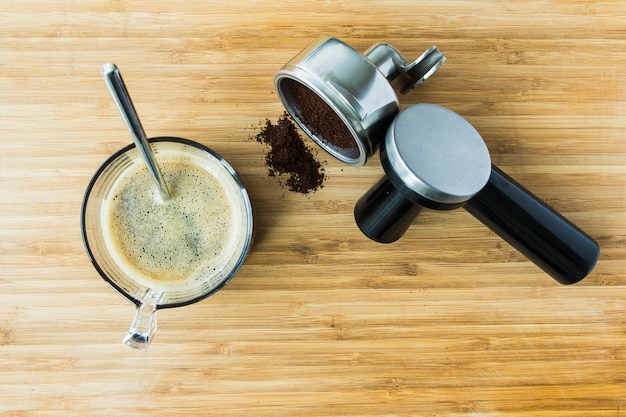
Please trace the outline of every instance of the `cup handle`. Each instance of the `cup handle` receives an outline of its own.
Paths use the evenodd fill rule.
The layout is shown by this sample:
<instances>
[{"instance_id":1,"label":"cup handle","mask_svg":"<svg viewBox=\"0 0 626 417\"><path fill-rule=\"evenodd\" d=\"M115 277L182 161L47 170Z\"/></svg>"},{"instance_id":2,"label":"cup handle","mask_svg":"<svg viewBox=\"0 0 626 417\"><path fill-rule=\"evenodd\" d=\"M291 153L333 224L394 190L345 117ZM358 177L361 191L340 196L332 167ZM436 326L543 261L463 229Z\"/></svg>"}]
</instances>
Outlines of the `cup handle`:
<instances>
[{"instance_id":1,"label":"cup handle","mask_svg":"<svg viewBox=\"0 0 626 417\"><path fill-rule=\"evenodd\" d=\"M164 294L160 292L156 292L149 289L139 298L140 302L136 310L134 318L127 333L122 342L127 347L139 350L147 350L156 332L157 326L157 311L158 305L164 298Z\"/></svg>"}]
</instances>

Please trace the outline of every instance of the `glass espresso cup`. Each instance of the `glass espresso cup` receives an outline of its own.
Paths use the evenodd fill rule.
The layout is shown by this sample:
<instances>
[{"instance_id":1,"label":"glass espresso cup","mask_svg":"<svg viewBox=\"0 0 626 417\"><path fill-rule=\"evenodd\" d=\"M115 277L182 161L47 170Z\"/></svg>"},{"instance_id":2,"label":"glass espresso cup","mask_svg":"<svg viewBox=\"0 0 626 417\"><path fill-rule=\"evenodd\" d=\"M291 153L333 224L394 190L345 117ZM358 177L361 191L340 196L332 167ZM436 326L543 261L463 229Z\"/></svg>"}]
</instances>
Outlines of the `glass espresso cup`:
<instances>
[{"instance_id":1,"label":"glass espresso cup","mask_svg":"<svg viewBox=\"0 0 626 417\"><path fill-rule=\"evenodd\" d=\"M121 149L106 160L90 181L83 200L81 215L81 231L86 251L92 263L104 280L136 306L135 317L123 342L126 346L139 349L147 349L156 331L156 310L163 308L179 307L199 301L217 292L236 274L250 249L253 231L253 217L249 196L237 173L225 160L212 150L198 143L180 138L162 137L149 140L172 196L168 201L163 202L137 148L132 144Z\"/></svg>"}]
</instances>

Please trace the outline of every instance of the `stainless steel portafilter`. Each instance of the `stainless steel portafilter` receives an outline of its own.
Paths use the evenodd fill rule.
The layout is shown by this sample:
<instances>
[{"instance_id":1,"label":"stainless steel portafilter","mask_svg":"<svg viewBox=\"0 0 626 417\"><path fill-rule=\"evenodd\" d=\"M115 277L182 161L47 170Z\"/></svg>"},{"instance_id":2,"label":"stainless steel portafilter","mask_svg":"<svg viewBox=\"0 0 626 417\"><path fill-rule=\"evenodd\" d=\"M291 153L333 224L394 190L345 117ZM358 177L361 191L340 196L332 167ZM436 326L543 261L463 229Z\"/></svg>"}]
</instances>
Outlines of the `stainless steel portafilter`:
<instances>
[{"instance_id":1,"label":"stainless steel portafilter","mask_svg":"<svg viewBox=\"0 0 626 417\"><path fill-rule=\"evenodd\" d=\"M506 241L562 284L572 284L581 280L593 269L599 256L599 245L589 236L491 163L489 152L482 138L470 123L451 110L433 104L419 104L403 109L390 125L380 151L381 161L386 175L357 201L354 212L356 222L363 233L371 239L384 243L390 243L399 239L414 221L423 206L437 210L448 210L463 207Z\"/></svg>"},{"instance_id":2,"label":"stainless steel portafilter","mask_svg":"<svg viewBox=\"0 0 626 417\"><path fill-rule=\"evenodd\" d=\"M446 59L434 45L412 62L405 59L396 48L388 44L375 44L363 54L335 38L322 37L304 49L278 71L274 77L276 91L285 108L304 131L325 150L338 159L346 163L357 166L363 165L376 150L383 139L388 127L400 110L399 104L392 82L400 84L400 92L405 93L418 86L431 76Z\"/></svg>"}]
</instances>

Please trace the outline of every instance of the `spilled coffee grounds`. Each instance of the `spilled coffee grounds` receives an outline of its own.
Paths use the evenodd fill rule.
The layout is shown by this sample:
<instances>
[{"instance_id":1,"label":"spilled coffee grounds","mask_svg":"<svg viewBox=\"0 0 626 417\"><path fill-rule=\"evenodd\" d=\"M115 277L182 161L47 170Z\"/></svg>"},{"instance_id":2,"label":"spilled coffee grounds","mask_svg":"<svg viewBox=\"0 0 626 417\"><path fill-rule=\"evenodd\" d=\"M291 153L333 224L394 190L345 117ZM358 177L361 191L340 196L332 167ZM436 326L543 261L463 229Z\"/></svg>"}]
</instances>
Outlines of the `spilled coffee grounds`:
<instances>
[{"instance_id":1,"label":"spilled coffee grounds","mask_svg":"<svg viewBox=\"0 0 626 417\"><path fill-rule=\"evenodd\" d=\"M296 125L292 122L289 115L285 112L274 125L270 120L266 120L262 129L255 137L257 142L269 145L271 149L267 153L265 162L270 176L284 175L287 177L285 184L290 191L306 194L322 187L325 176L323 166L315 157L310 148L305 145Z\"/></svg>"}]
</instances>

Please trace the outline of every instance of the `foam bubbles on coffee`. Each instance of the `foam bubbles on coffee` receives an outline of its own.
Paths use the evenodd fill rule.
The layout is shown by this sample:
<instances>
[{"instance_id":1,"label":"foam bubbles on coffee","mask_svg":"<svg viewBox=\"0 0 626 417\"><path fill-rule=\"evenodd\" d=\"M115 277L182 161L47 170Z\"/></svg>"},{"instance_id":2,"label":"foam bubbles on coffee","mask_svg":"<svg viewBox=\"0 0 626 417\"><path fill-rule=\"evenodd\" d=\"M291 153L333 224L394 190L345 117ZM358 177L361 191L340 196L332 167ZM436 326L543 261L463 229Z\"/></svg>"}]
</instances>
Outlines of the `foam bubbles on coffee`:
<instances>
[{"instance_id":1,"label":"foam bubbles on coffee","mask_svg":"<svg viewBox=\"0 0 626 417\"><path fill-rule=\"evenodd\" d=\"M187 287L192 288L211 280L216 281L208 286L217 286L222 278L222 272L237 250L241 232L240 220L237 211L237 197L224 189L224 178L219 178L219 171L208 169L192 157L164 153L158 156L161 170L172 195L170 200L161 203L156 187L145 166L137 164L117 180L103 208L103 221L106 244L127 274L147 287L164 291L180 291Z\"/></svg>"}]
</instances>

